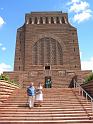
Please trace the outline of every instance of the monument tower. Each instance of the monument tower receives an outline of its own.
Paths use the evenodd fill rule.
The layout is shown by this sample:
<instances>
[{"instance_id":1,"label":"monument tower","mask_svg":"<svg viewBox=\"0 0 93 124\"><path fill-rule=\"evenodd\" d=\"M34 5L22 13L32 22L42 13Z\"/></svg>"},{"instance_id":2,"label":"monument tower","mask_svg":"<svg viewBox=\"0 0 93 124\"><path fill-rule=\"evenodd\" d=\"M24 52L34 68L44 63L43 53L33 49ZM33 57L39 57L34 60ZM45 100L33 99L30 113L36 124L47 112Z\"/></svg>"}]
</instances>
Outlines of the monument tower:
<instances>
[{"instance_id":1,"label":"monument tower","mask_svg":"<svg viewBox=\"0 0 93 124\"><path fill-rule=\"evenodd\" d=\"M81 68L79 50L77 31L77 29L70 24L68 20L68 16L67 13L57 12L32 12L25 15L25 21L24 25L17 30L16 47L15 51L14 72L6 72L12 80L17 80L20 84L18 87L10 82L9 84L2 80L0 83L0 124L34 124L63 124L89 124L89 123L93 124L93 98L89 95L92 95L93 81L84 85L85 89L84 91L82 84L80 87L79 85L87 74L88 74L92 71L82 71ZM40 89L40 92L35 94L36 97L37 95L39 100L35 99L34 106L29 109L28 107L29 101L32 102L32 100L28 99L27 90L28 85L30 85L30 82L34 82L34 85L36 89L39 82L42 83L44 100L41 101L41 96L42 91ZM86 92L90 92L90 94Z\"/></svg>"},{"instance_id":2,"label":"monument tower","mask_svg":"<svg viewBox=\"0 0 93 124\"><path fill-rule=\"evenodd\" d=\"M8 75L13 79L15 79L20 83L24 85L28 85L29 82L33 81L37 85L38 82L42 82L43 85L45 85L45 82L48 80L52 81L52 87L63 87L69 87L70 83L74 75L81 77L90 72L85 71L81 71L81 67L79 49L78 38L77 29L70 24L68 20L68 14L61 11L54 11L52 12L35 12L27 13L25 16L25 21L22 27L21 27L17 29L16 44L15 54L14 67L14 71L12 72L8 72Z\"/></svg>"},{"instance_id":3,"label":"monument tower","mask_svg":"<svg viewBox=\"0 0 93 124\"><path fill-rule=\"evenodd\" d=\"M80 70L81 68L80 63L80 59L78 42L77 33L77 29L72 26L71 25L68 21L68 17L67 13L57 12L33 12L25 15L25 21L24 25L17 30L17 36L16 45L15 56L14 71L31 71L34 67L38 69L39 68L59 68L73 70Z\"/></svg>"}]
</instances>

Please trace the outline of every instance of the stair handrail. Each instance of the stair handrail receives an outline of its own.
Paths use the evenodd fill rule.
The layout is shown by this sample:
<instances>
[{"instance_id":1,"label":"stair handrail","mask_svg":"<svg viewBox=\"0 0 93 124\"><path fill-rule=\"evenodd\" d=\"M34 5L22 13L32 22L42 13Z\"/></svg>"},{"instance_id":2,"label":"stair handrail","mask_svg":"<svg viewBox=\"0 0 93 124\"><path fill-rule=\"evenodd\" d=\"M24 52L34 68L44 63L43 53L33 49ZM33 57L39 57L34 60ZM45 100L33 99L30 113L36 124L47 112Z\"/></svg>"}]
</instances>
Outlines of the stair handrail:
<instances>
[{"instance_id":1,"label":"stair handrail","mask_svg":"<svg viewBox=\"0 0 93 124\"><path fill-rule=\"evenodd\" d=\"M90 93L86 93L88 92L84 90L76 80L74 80L74 88L80 87L79 88L79 96L81 91L82 93L82 98L84 95L85 92L85 95L87 102L89 97L91 101L91 108L93 113L93 98L88 94Z\"/></svg>"}]
</instances>

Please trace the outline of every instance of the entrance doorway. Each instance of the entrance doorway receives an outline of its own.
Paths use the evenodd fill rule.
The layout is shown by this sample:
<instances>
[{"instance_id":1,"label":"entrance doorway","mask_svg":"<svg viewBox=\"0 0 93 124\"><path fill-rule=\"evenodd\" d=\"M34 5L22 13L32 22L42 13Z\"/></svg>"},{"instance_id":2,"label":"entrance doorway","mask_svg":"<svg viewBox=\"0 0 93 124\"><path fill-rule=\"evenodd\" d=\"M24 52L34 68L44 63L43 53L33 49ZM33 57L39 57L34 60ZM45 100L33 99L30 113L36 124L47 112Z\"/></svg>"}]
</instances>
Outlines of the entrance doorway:
<instances>
[{"instance_id":1,"label":"entrance doorway","mask_svg":"<svg viewBox=\"0 0 93 124\"><path fill-rule=\"evenodd\" d=\"M46 78L45 76L45 88L52 88L51 76L47 76Z\"/></svg>"},{"instance_id":2,"label":"entrance doorway","mask_svg":"<svg viewBox=\"0 0 93 124\"><path fill-rule=\"evenodd\" d=\"M50 70L50 66L45 66L45 70Z\"/></svg>"}]
</instances>

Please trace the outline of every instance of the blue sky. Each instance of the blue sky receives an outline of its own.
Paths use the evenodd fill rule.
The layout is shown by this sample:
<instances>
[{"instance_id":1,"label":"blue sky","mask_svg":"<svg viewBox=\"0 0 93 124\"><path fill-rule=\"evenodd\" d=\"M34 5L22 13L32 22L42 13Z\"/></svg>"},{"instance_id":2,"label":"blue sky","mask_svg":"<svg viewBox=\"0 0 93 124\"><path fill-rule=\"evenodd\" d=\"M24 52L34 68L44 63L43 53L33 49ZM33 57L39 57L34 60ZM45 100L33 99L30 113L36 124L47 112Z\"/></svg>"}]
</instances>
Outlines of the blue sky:
<instances>
[{"instance_id":1,"label":"blue sky","mask_svg":"<svg viewBox=\"0 0 93 124\"><path fill-rule=\"evenodd\" d=\"M18 28L24 24L25 14L25 13L29 13L33 11L59 11L68 12L69 20L72 25L77 28L78 33L79 49L80 47L81 62L82 70L93 70L93 51L92 53L93 47L93 5L93 1L91 0L0 0L0 72L4 71L13 70L14 62L15 45L16 41L16 34L17 28Z\"/></svg>"}]
</instances>

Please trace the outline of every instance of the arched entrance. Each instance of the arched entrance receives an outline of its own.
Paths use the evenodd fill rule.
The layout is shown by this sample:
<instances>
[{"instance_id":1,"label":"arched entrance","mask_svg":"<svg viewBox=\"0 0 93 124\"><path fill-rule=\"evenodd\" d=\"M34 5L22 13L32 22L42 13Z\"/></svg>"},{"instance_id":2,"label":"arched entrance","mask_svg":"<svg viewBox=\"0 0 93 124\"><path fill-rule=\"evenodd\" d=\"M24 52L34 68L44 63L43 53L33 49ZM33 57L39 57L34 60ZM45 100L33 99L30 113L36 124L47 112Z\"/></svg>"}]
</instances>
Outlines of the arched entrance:
<instances>
[{"instance_id":1,"label":"arched entrance","mask_svg":"<svg viewBox=\"0 0 93 124\"><path fill-rule=\"evenodd\" d=\"M63 63L63 54L62 47L59 42L52 38L48 37L43 37L45 38L42 38L33 45L32 50L32 64L35 65L47 65L45 64L52 65L62 65Z\"/></svg>"}]
</instances>

